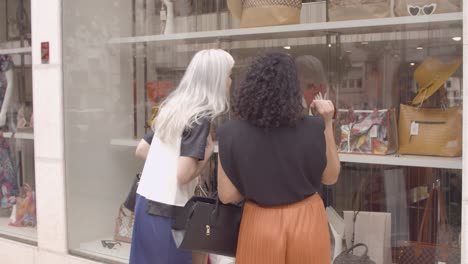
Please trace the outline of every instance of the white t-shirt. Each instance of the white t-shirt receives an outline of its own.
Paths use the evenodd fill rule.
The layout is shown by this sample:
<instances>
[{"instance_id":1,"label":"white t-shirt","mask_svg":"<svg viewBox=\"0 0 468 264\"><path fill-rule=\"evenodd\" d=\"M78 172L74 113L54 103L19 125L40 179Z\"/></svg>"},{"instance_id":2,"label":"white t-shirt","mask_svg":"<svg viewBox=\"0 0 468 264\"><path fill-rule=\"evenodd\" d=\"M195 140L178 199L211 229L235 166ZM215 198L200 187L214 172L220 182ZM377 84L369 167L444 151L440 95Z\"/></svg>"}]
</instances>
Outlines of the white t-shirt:
<instances>
[{"instance_id":1,"label":"white t-shirt","mask_svg":"<svg viewBox=\"0 0 468 264\"><path fill-rule=\"evenodd\" d=\"M198 182L197 178L186 184L179 185L177 179L177 172L179 157L182 156L192 157L198 160L203 160L205 155L206 141L210 128L210 124L209 120L201 120L200 124L194 124L193 128L185 131L175 145L164 144L155 135L152 140L150 148L141 177L137 193L149 200L165 204L179 206L184 206L189 199L193 196Z\"/></svg>"},{"instance_id":2,"label":"white t-shirt","mask_svg":"<svg viewBox=\"0 0 468 264\"><path fill-rule=\"evenodd\" d=\"M197 179L192 180L189 184L179 185L177 179L177 172L178 162L180 155L180 139L176 146L171 146L161 142L158 138L154 137L152 142L140 181L137 193L147 199L169 205L184 206L186 203L194 194L195 189L197 185Z\"/></svg>"}]
</instances>

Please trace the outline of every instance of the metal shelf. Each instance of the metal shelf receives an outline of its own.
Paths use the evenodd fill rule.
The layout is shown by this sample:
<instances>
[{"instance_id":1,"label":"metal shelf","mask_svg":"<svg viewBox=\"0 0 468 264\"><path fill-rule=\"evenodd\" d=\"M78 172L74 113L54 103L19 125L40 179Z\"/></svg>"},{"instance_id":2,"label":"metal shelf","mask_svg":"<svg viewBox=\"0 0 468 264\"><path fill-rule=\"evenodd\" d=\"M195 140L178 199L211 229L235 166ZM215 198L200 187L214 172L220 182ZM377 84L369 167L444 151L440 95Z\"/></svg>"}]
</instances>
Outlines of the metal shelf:
<instances>
[{"instance_id":1,"label":"metal shelf","mask_svg":"<svg viewBox=\"0 0 468 264\"><path fill-rule=\"evenodd\" d=\"M129 44L155 42L160 42L181 41L184 43L219 40L254 40L272 38L278 38L282 39L298 37L324 36L328 33L361 34L378 33L396 31L425 30L433 29L448 29L452 28L454 23L461 23L463 16L461 12L457 13L450 13L427 16L397 17L374 19L328 22L266 27L234 29L196 32L180 33L164 35L153 35L132 37L114 38L109 40L109 44Z\"/></svg>"},{"instance_id":2,"label":"metal shelf","mask_svg":"<svg viewBox=\"0 0 468 264\"><path fill-rule=\"evenodd\" d=\"M403 155L393 155L381 156L375 155L353 154L345 154L341 153L339 154L341 162L350 163L375 164L382 165L416 167L438 168L453 169L462 169L462 157L456 158L437 157L429 156Z\"/></svg>"},{"instance_id":3,"label":"metal shelf","mask_svg":"<svg viewBox=\"0 0 468 264\"><path fill-rule=\"evenodd\" d=\"M412 167L444 168L447 169L462 169L462 157L454 158L439 157L427 156L405 155L390 155L384 156L357 154L349 154L339 153L340 161L346 163L374 164L379 165L401 166ZM111 145L123 147L131 147L136 148L140 140L128 139L112 139L110 142ZM215 151L217 154L218 148L216 145Z\"/></svg>"},{"instance_id":4,"label":"metal shelf","mask_svg":"<svg viewBox=\"0 0 468 264\"><path fill-rule=\"evenodd\" d=\"M114 146L127 147L134 147L136 148L140 140L132 139L111 139L110 144Z\"/></svg>"},{"instance_id":5,"label":"metal shelf","mask_svg":"<svg viewBox=\"0 0 468 264\"><path fill-rule=\"evenodd\" d=\"M36 228L30 227L19 227L9 226L10 220L11 219L7 218L0 217L0 237L5 236L22 240L27 241L37 242L37 232Z\"/></svg>"},{"instance_id":6,"label":"metal shelf","mask_svg":"<svg viewBox=\"0 0 468 264\"><path fill-rule=\"evenodd\" d=\"M33 140L34 140L34 133L32 132L16 132L13 138L16 139ZM2 135L6 138L12 138L12 133L10 132L6 132Z\"/></svg>"},{"instance_id":7,"label":"metal shelf","mask_svg":"<svg viewBox=\"0 0 468 264\"><path fill-rule=\"evenodd\" d=\"M32 53L32 48L30 47L25 47L21 48L16 48L0 49L0 54L4 55L11 54L28 54Z\"/></svg>"}]
</instances>

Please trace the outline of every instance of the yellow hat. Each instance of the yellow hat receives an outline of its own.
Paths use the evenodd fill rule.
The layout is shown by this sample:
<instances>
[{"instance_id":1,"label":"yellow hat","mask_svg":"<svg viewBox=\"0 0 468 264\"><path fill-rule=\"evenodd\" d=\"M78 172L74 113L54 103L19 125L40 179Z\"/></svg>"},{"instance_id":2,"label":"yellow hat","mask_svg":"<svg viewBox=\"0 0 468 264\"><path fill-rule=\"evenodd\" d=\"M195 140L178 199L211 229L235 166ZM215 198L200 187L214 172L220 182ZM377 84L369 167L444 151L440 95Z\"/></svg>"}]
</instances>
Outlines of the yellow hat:
<instances>
[{"instance_id":1,"label":"yellow hat","mask_svg":"<svg viewBox=\"0 0 468 264\"><path fill-rule=\"evenodd\" d=\"M462 62L461 58L457 59L450 63L446 64L432 57L429 57L420 64L414 73L414 78L418 84L419 88L418 94L415 97L412 102L413 105L421 104L438 90L457 70L460 66Z\"/></svg>"},{"instance_id":2,"label":"yellow hat","mask_svg":"<svg viewBox=\"0 0 468 264\"><path fill-rule=\"evenodd\" d=\"M239 19L240 19L242 15L243 5L244 0L228 0L227 2L229 10L230 10L233 16Z\"/></svg>"}]
</instances>

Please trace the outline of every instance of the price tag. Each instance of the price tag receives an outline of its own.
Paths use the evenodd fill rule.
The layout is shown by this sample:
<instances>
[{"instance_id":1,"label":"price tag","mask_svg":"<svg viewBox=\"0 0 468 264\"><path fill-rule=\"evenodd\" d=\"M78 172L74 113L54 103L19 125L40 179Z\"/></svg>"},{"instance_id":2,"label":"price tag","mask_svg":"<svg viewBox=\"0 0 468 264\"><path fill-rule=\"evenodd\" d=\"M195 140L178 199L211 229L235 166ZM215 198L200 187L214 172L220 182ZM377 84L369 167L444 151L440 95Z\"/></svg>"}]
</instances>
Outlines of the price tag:
<instances>
[{"instance_id":1,"label":"price tag","mask_svg":"<svg viewBox=\"0 0 468 264\"><path fill-rule=\"evenodd\" d=\"M378 126L372 126L371 131L370 129L370 133L369 133L371 138L377 138L378 136Z\"/></svg>"},{"instance_id":2,"label":"price tag","mask_svg":"<svg viewBox=\"0 0 468 264\"><path fill-rule=\"evenodd\" d=\"M419 124L415 122L412 122L411 124L410 135L413 136L417 136L419 133Z\"/></svg>"}]
</instances>

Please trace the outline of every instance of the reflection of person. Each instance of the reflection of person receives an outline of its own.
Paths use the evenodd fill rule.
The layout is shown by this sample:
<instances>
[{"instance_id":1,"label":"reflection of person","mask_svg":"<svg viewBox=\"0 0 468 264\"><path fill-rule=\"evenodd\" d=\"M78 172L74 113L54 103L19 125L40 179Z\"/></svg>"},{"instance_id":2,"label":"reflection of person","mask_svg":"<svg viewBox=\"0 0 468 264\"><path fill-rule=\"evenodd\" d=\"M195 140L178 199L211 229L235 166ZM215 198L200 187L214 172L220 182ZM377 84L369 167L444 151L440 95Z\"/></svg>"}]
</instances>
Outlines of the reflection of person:
<instances>
[{"instance_id":1,"label":"reflection of person","mask_svg":"<svg viewBox=\"0 0 468 264\"><path fill-rule=\"evenodd\" d=\"M174 33L175 28L175 24L174 5L173 0L163 0L164 4L166 8L166 19L163 34L170 34Z\"/></svg>"},{"instance_id":2,"label":"reflection of person","mask_svg":"<svg viewBox=\"0 0 468 264\"><path fill-rule=\"evenodd\" d=\"M135 209L135 221L131 249L130 264L161 263L192 263L192 253L177 249L171 233L171 228L176 215L193 195L197 184L197 177L209 160L214 148L210 133L210 124L212 120L227 110L227 89L231 84L230 74L235 60L226 52L221 50L205 50L197 53L192 60L187 69L185 74L176 90L170 94L162 104L157 115L153 126L154 134L148 151L141 151L141 157L147 157L137 192L137 199ZM147 149L146 143L143 142L143 149Z\"/></svg>"},{"instance_id":3,"label":"reflection of person","mask_svg":"<svg viewBox=\"0 0 468 264\"><path fill-rule=\"evenodd\" d=\"M309 108L316 95L320 93L324 94L327 93L328 86L328 82L327 77L324 70L322 62L317 58L313 56L309 55L304 55L296 58L296 65L298 72L299 83L301 91L303 95L303 105L305 108Z\"/></svg>"},{"instance_id":4,"label":"reflection of person","mask_svg":"<svg viewBox=\"0 0 468 264\"><path fill-rule=\"evenodd\" d=\"M362 99L363 101L361 102L364 106L365 109L373 109L382 107L382 97L383 99L382 90L382 76L378 68L378 64L376 63L370 66L365 80L364 81L364 85L365 93Z\"/></svg>"},{"instance_id":5,"label":"reflection of person","mask_svg":"<svg viewBox=\"0 0 468 264\"><path fill-rule=\"evenodd\" d=\"M304 116L301 100L301 93L294 61L290 56L282 54L271 54L258 57L246 73L246 78L235 92L232 106L237 120L229 121L218 129L219 151L218 192L222 203L233 203L245 198L245 202L236 258L236 264L253 263L257 264L294 263L331 263L329 231L323 202L319 195L322 184L334 184L338 178L340 166L332 129L333 105L329 100L315 100L311 105L322 117Z\"/></svg>"}]
</instances>

